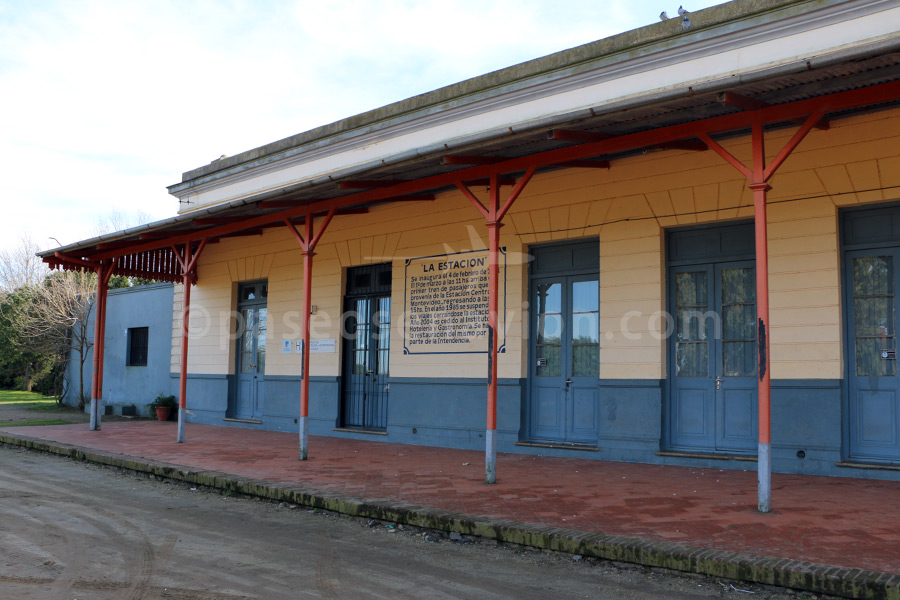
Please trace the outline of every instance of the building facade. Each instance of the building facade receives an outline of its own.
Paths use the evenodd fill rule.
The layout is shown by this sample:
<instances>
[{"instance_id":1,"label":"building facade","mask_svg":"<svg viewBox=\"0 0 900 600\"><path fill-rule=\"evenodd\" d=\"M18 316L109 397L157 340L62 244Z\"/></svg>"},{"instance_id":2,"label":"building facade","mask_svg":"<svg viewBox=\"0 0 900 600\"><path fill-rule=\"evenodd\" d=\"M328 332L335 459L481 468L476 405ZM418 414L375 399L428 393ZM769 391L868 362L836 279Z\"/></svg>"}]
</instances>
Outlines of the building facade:
<instances>
[{"instance_id":1,"label":"building facade","mask_svg":"<svg viewBox=\"0 0 900 600\"><path fill-rule=\"evenodd\" d=\"M192 278L188 337L183 336L184 285L173 286L166 385L177 388L177 374L185 372L188 421L294 432L307 415L309 434L477 449L490 445L508 452L753 470L771 423L771 468L777 472L900 479L900 376L897 372L895 291L900 283L900 2L738 0L691 15L690 29L664 22L471 80L201 167L170 188L184 208L177 218L45 254L51 265L76 268L69 258L130 272ZM107 353L102 397L110 403L133 387L114 388L128 369ZM130 299L162 293L165 287L123 296L107 306L108 317L134 308ZM486 410L485 382L496 384L496 428ZM302 380L309 385L307 414L301 408Z\"/></svg>"}]
</instances>

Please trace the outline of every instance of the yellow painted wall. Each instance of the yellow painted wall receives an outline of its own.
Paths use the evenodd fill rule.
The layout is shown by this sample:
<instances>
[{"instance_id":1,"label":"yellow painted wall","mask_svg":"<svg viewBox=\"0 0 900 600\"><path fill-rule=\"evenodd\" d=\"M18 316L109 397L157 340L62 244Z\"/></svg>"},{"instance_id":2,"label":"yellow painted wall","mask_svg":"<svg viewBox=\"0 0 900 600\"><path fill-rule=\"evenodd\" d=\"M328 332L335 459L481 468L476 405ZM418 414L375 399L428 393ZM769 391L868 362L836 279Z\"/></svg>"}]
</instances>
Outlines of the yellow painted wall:
<instances>
[{"instance_id":1,"label":"yellow painted wall","mask_svg":"<svg viewBox=\"0 0 900 600\"><path fill-rule=\"evenodd\" d=\"M666 343L658 332L666 326L660 315L666 309L664 232L666 228L753 218L752 196L742 176L714 152L663 151L616 160L610 170L564 169L537 174L512 209L500 234L509 256L507 279L507 352L499 358L500 378L525 377L527 349L527 254L529 245L568 239L600 238L601 378L665 378ZM769 197L769 230L772 374L774 378L841 378L842 372L838 207L900 197L900 111L884 111L833 122L829 131L814 130L774 176ZM400 315L404 305L404 259L487 247L486 229L478 212L457 192L446 192L433 202L403 203L372 208L368 214L337 216L320 242L315 259L312 302L319 309L313 319L313 337L338 339L338 353L312 355L312 375L336 375L340 368L339 318L346 268L392 260L394 269L391 374L398 377L482 377L486 371L485 355L403 355ZM191 338L189 371L219 374L233 372L233 350L224 313L234 308L237 282L267 277L269 284L268 375L298 375L299 354L281 354L281 339L298 339L303 268L298 244L284 228L271 228L259 236L229 239L207 247L199 262L200 281L192 293L192 328L199 333ZM180 358L180 290L176 289L171 370L178 371ZM751 160L748 136L723 141L723 146L744 162ZM795 131L792 127L767 135L767 154L772 157Z\"/></svg>"}]
</instances>

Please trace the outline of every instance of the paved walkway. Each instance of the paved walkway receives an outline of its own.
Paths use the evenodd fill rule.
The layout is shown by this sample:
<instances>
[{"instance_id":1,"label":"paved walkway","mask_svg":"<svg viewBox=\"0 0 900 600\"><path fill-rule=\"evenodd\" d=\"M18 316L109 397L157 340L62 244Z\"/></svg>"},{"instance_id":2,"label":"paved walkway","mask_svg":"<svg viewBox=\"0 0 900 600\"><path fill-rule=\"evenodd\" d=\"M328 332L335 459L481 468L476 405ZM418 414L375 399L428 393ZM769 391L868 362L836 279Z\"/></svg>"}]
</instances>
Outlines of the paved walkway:
<instances>
[{"instance_id":1,"label":"paved walkway","mask_svg":"<svg viewBox=\"0 0 900 600\"><path fill-rule=\"evenodd\" d=\"M138 422L130 423L104 423L102 431L92 433L83 425L7 428L3 432L188 467L355 497L365 501L393 502L548 527L675 543L752 555L775 557L900 575L900 483L854 479L773 474L773 513L761 514L756 511L756 471L719 470L505 454L498 455L497 485L484 485L484 454L480 452L312 436L309 461L296 461L298 442L295 434L192 424L187 424L187 444L175 444L175 423Z\"/></svg>"}]
</instances>

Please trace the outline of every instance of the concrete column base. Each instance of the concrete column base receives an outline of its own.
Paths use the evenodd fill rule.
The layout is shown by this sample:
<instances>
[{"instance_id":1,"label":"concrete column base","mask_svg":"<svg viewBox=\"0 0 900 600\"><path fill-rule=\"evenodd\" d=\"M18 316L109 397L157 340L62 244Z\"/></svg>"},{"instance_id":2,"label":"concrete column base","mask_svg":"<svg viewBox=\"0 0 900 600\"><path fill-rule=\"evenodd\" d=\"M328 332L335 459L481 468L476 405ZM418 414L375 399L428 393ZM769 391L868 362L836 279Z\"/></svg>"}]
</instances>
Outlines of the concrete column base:
<instances>
[{"instance_id":1,"label":"concrete column base","mask_svg":"<svg viewBox=\"0 0 900 600\"><path fill-rule=\"evenodd\" d=\"M179 407L178 412L177 437L177 443L185 443L185 410Z\"/></svg>"},{"instance_id":2,"label":"concrete column base","mask_svg":"<svg viewBox=\"0 0 900 600\"><path fill-rule=\"evenodd\" d=\"M771 511L771 468L770 443L759 443L758 450L758 512L767 513Z\"/></svg>"},{"instance_id":3,"label":"concrete column base","mask_svg":"<svg viewBox=\"0 0 900 600\"><path fill-rule=\"evenodd\" d=\"M486 474L485 483L492 484L496 483L496 430L486 430L485 440L486 452Z\"/></svg>"},{"instance_id":4,"label":"concrete column base","mask_svg":"<svg viewBox=\"0 0 900 600\"><path fill-rule=\"evenodd\" d=\"M299 460L307 460L308 454L308 417L300 417L298 422L299 426Z\"/></svg>"},{"instance_id":5,"label":"concrete column base","mask_svg":"<svg viewBox=\"0 0 900 600\"><path fill-rule=\"evenodd\" d=\"M90 430L95 431L100 430L101 426L100 409L100 400L92 397L90 404Z\"/></svg>"}]
</instances>

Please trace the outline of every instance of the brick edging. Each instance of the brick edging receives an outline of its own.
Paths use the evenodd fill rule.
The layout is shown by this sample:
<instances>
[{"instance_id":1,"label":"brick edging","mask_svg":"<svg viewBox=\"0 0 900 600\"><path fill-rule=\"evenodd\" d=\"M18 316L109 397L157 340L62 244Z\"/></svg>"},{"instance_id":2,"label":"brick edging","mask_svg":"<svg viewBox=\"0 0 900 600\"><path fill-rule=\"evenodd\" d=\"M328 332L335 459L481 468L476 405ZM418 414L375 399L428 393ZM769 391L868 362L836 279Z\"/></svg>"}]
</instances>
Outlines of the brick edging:
<instances>
[{"instance_id":1,"label":"brick edging","mask_svg":"<svg viewBox=\"0 0 900 600\"><path fill-rule=\"evenodd\" d=\"M63 456L78 460L125 469L225 491L317 508L357 517L371 518L557 551L660 568L864 600L900 600L900 575L691 546L675 543L593 533L462 514L382 499L363 499L281 483L270 482L101 451L29 437L0 432L0 443Z\"/></svg>"}]
</instances>

